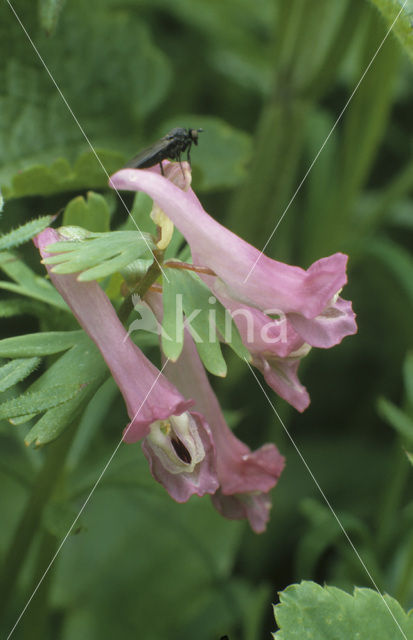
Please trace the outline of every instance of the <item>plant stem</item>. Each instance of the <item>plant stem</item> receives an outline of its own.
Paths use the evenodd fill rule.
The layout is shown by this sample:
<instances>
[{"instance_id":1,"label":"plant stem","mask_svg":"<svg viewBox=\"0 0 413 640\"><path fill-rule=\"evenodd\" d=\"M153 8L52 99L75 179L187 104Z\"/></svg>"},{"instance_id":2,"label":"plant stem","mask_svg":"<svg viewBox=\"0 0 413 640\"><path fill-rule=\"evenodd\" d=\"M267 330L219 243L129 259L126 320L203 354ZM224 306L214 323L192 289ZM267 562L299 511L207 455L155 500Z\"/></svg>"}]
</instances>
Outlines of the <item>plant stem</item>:
<instances>
[{"instance_id":1,"label":"plant stem","mask_svg":"<svg viewBox=\"0 0 413 640\"><path fill-rule=\"evenodd\" d=\"M404 607L408 606L408 599L412 589L413 565L413 534L410 540L410 546L404 566L404 569L397 589L396 590L395 596L400 603Z\"/></svg>"},{"instance_id":2,"label":"plant stem","mask_svg":"<svg viewBox=\"0 0 413 640\"><path fill-rule=\"evenodd\" d=\"M39 472L34 485L33 490L14 533L12 537L12 542L6 556L2 571L2 578L0 584L0 618L6 607L14 588L21 569L41 520L43 510L54 490L58 479L64 469L64 462L67 456L77 428L73 425L64 432L61 437L47 447L44 465Z\"/></svg>"},{"instance_id":3,"label":"plant stem","mask_svg":"<svg viewBox=\"0 0 413 640\"><path fill-rule=\"evenodd\" d=\"M179 262L170 260L165 263L165 267L177 269L189 270L198 273L208 275L216 276L216 273L207 267L200 266L191 264L184 262Z\"/></svg>"},{"instance_id":4,"label":"plant stem","mask_svg":"<svg viewBox=\"0 0 413 640\"><path fill-rule=\"evenodd\" d=\"M132 299L132 296L138 296L141 300L152 285L157 279L161 273L161 264L163 260L163 252L159 251L154 251L154 261L151 265L146 273L135 288L133 289L125 299L120 307L118 314L119 318L124 325L127 321L134 307Z\"/></svg>"},{"instance_id":5,"label":"plant stem","mask_svg":"<svg viewBox=\"0 0 413 640\"><path fill-rule=\"evenodd\" d=\"M382 504L382 508L379 511L379 518L377 536L377 548L379 555L386 551L387 547L390 542L395 525L397 523L402 494L409 474L409 463L404 453L401 449L401 441L397 438L393 458L394 462L391 466L391 480L386 486L385 493Z\"/></svg>"},{"instance_id":6,"label":"plant stem","mask_svg":"<svg viewBox=\"0 0 413 640\"><path fill-rule=\"evenodd\" d=\"M37 555L37 560L27 598L28 599L38 586L36 593L36 602L34 606L29 606L22 620L20 633L22 639L33 640L41 640L48 637L48 614L49 594L53 576L52 567L47 573L43 581L42 578L58 547L58 539L48 531L44 531L41 537ZM42 582L38 588L40 579Z\"/></svg>"}]
</instances>

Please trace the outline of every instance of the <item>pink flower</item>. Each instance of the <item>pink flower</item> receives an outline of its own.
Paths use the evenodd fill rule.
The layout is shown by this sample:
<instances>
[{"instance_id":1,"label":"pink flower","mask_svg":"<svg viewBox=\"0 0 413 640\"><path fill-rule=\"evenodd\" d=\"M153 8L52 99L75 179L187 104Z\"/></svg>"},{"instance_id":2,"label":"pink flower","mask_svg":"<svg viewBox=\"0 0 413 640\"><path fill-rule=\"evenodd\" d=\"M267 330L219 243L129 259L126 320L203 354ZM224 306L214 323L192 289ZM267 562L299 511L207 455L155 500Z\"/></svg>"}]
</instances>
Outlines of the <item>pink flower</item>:
<instances>
[{"instance_id":1,"label":"pink flower","mask_svg":"<svg viewBox=\"0 0 413 640\"><path fill-rule=\"evenodd\" d=\"M190 413L189 409L193 404L193 400L186 400L178 391L145 356L129 337L105 293L95 281L81 282L76 279L76 274L64 275L53 274L52 265L46 265L52 282L67 303L81 326L98 347L110 370L124 398L131 422L124 431L124 442L132 443L145 438L144 448L154 475L177 501L187 500L193 492L199 495L214 492L218 485L216 477L213 446L209 427L199 415ZM67 238L53 229L48 228L33 239L43 258L48 257L47 246Z\"/></svg>"},{"instance_id":2,"label":"pink flower","mask_svg":"<svg viewBox=\"0 0 413 640\"><path fill-rule=\"evenodd\" d=\"M151 472L154 478L163 485L173 498L178 502L186 502L193 493L201 496L207 493L214 493L219 485L216 473L215 452L212 436L209 426L202 415L192 411L183 413L179 416L173 415L166 421L158 421L152 424L150 433L143 441L142 448L145 455L148 460Z\"/></svg>"},{"instance_id":3,"label":"pink flower","mask_svg":"<svg viewBox=\"0 0 413 640\"><path fill-rule=\"evenodd\" d=\"M173 222L185 237L191 248L194 263L209 267L217 276L210 279L211 290L219 296L223 295L264 312L276 308L283 312L304 341L314 346L328 348L340 342L345 336L356 332L355 317L349 304L337 300L337 294L347 282L346 272L347 256L337 253L317 261L306 270L276 261L266 256L223 226L206 213L192 190L185 192L166 178L158 174L157 169L148 170L122 169L111 177L110 186L120 190L145 191Z\"/></svg>"},{"instance_id":4,"label":"pink flower","mask_svg":"<svg viewBox=\"0 0 413 640\"><path fill-rule=\"evenodd\" d=\"M195 407L206 419L212 432L216 453L216 460L219 489L212 497L213 504L223 516L233 519L247 518L253 530L258 533L265 531L271 505L269 492L276 484L284 466L284 459L273 444L266 444L254 452L245 444L238 439L227 426L217 399L211 387L194 342L187 329L185 329L184 348L176 363L168 362L165 369L165 374L185 396L189 394L195 401ZM162 304L159 294L149 293L145 298L159 320L162 316Z\"/></svg>"},{"instance_id":5,"label":"pink flower","mask_svg":"<svg viewBox=\"0 0 413 640\"><path fill-rule=\"evenodd\" d=\"M311 348L300 336L281 311L276 319L270 317L258 309L242 304L230 297L216 293L220 301L230 313L237 327L244 345L248 348L251 356L251 364L260 370L269 386L281 397L299 411L304 411L310 403L310 398L306 389L299 381L297 373L301 359L307 355ZM211 276L201 276L207 284Z\"/></svg>"}]
</instances>

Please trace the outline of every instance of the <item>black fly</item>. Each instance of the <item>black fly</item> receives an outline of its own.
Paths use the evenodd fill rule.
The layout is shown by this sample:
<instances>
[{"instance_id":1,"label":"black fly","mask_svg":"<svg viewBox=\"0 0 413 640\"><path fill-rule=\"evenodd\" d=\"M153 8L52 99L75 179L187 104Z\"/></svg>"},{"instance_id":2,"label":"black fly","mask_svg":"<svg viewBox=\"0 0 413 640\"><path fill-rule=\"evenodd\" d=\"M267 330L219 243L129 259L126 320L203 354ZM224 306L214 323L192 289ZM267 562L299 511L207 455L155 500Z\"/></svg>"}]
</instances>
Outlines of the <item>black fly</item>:
<instances>
[{"instance_id":1,"label":"black fly","mask_svg":"<svg viewBox=\"0 0 413 640\"><path fill-rule=\"evenodd\" d=\"M146 168L151 167L159 163L163 175L162 161L168 159L181 161L181 154L187 150L187 159L190 164L190 152L192 144L198 145L198 133L204 131L201 129L196 129L174 128L166 135L149 147L141 152L126 164L124 168Z\"/></svg>"}]
</instances>

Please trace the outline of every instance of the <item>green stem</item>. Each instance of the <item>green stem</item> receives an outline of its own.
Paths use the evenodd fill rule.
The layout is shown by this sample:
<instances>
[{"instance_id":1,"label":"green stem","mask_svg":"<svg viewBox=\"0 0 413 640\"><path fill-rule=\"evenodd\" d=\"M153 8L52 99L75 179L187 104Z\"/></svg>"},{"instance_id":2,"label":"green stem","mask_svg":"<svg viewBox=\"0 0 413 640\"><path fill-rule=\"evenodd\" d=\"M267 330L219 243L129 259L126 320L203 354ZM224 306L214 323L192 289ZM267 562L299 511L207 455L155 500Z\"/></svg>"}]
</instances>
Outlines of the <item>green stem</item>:
<instances>
[{"instance_id":1,"label":"green stem","mask_svg":"<svg viewBox=\"0 0 413 640\"><path fill-rule=\"evenodd\" d=\"M44 573L47 569L58 548L58 539L48 531L44 531L41 538L37 555L37 559L32 581L27 596L27 600L38 586L36 593L36 601L33 606L29 606L22 620L20 632L20 637L25 640L41 640L48 637L48 617L49 613L48 609L50 588L52 583L53 566L47 573L43 580ZM42 582L38 588L40 579Z\"/></svg>"},{"instance_id":2,"label":"green stem","mask_svg":"<svg viewBox=\"0 0 413 640\"><path fill-rule=\"evenodd\" d=\"M386 485L385 494L382 503L382 507L379 511L379 518L377 536L377 549L380 556L387 548L391 540L395 525L398 521L398 515L402 496L405 485L409 475L409 463L404 453L401 449L400 439L396 440L393 458L394 462L391 466L392 469L390 482Z\"/></svg>"},{"instance_id":3,"label":"green stem","mask_svg":"<svg viewBox=\"0 0 413 640\"><path fill-rule=\"evenodd\" d=\"M137 295L141 300L149 289L151 285L155 282L161 273L161 264L163 260L163 252L159 251L154 251L154 261L151 265L146 273L135 288L128 295L123 302L118 313L119 318L124 325L127 321L134 307L132 297L133 296Z\"/></svg>"},{"instance_id":4,"label":"green stem","mask_svg":"<svg viewBox=\"0 0 413 640\"><path fill-rule=\"evenodd\" d=\"M58 479L64 468L64 462L66 458L76 431L76 427L72 426L65 431L61 437L47 447L44 465L39 472L34 485L33 490L14 533L12 537L12 542L9 549L1 572L2 578L0 584L0 618L7 606L8 601L12 593L31 544L35 537L35 533L40 523L44 508L55 488Z\"/></svg>"},{"instance_id":5,"label":"green stem","mask_svg":"<svg viewBox=\"0 0 413 640\"><path fill-rule=\"evenodd\" d=\"M398 588L396 590L395 596L402 606L406 607L408 604L408 599L410 595L412 589L413 569L413 534L411 537L410 546L406 560L404 565L404 569L402 574Z\"/></svg>"}]
</instances>

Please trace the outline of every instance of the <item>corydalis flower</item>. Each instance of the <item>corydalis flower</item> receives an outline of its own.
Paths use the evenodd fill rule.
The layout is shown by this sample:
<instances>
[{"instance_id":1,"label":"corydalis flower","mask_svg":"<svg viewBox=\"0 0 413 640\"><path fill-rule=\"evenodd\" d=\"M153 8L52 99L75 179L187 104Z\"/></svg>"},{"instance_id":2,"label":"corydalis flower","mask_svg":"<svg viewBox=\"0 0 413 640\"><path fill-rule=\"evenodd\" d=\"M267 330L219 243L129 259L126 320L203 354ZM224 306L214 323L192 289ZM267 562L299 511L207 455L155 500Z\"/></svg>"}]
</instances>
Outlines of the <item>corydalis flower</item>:
<instances>
[{"instance_id":1,"label":"corydalis flower","mask_svg":"<svg viewBox=\"0 0 413 640\"><path fill-rule=\"evenodd\" d=\"M184 191L167 179L157 174L156 170L122 169L111 177L110 186L122 190L145 191L174 223L189 243L194 263L209 267L217 276L210 279L210 287L218 297L226 296L264 312L275 307L282 310L303 340L313 346L328 348L340 342L342 338L357 331L351 305L337 298L337 294L346 283L346 270L347 256L340 253L318 260L306 270L281 263L266 256L208 215L191 189Z\"/></svg>"},{"instance_id":2,"label":"corydalis flower","mask_svg":"<svg viewBox=\"0 0 413 640\"><path fill-rule=\"evenodd\" d=\"M193 340L186 328L183 350L176 363L168 362L165 368L165 374L184 395L189 394L195 401L195 407L207 421L210 427L215 445L217 472L220 487L212 497L213 504L221 514L228 518L239 519L247 518L253 530L259 534L265 530L271 506L269 492L276 484L284 466L284 459L273 444L267 444L252 452L247 445L239 440L228 427L215 394L212 389ZM162 304L159 294L150 293L145 297L160 322L162 316Z\"/></svg>"},{"instance_id":3,"label":"corydalis flower","mask_svg":"<svg viewBox=\"0 0 413 640\"><path fill-rule=\"evenodd\" d=\"M54 274L51 266L46 265L53 284L67 303L81 326L98 347L110 370L124 398L131 422L124 431L124 441L130 443L146 438L145 453L150 459L151 468L156 478L162 482L173 498L179 501L187 500L193 492L199 495L215 492L217 486L212 440L208 426L200 416L188 412L194 401L184 398L178 391L146 357L130 339L105 293L95 281L87 282L77 281L76 274L62 275ZM47 246L66 238L53 229L48 228L38 235L34 241L43 258L48 257ZM176 425L165 436L162 442L158 439L155 445L159 423ZM163 474L159 467L168 459L167 468ZM169 486L168 481L173 466L173 481Z\"/></svg>"},{"instance_id":4,"label":"corydalis flower","mask_svg":"<svg viewBox=\"0 0 413 640\"><path fill-rule=\"evenodd\" d=\"M304 411L310 403L309 395L305 387L300 383L297 373L301 359L307 355L311 348L298 334L282 312L274 319L255 308L243 304L227 296L218 295L220 301L230 313L237 327L244 345L248 348L251 356L251 364L260 370L269 386L281 397L299 411ZM203 280L208 284L210 276L202 276Z\"/></svg>"},{"instance_id":5,"label":"corydalis flower","mask_svg":"<svg viewBox=\"0 0 413 640\"><path fill-rule=\"evenodd\" d=\"M218 486L218 482L215 470L215 452L210 429L202 415L192 411L178 416L172 416L167 420L157 421L151 425L149 434L142 443L142 448L150 466L151 472L155 479L163 485L174 499L179 502L185 502L194 492L201 496L205 493L214 493ZM200 491L193 491L196 486Z\"/></svg>"}]
</instances>

